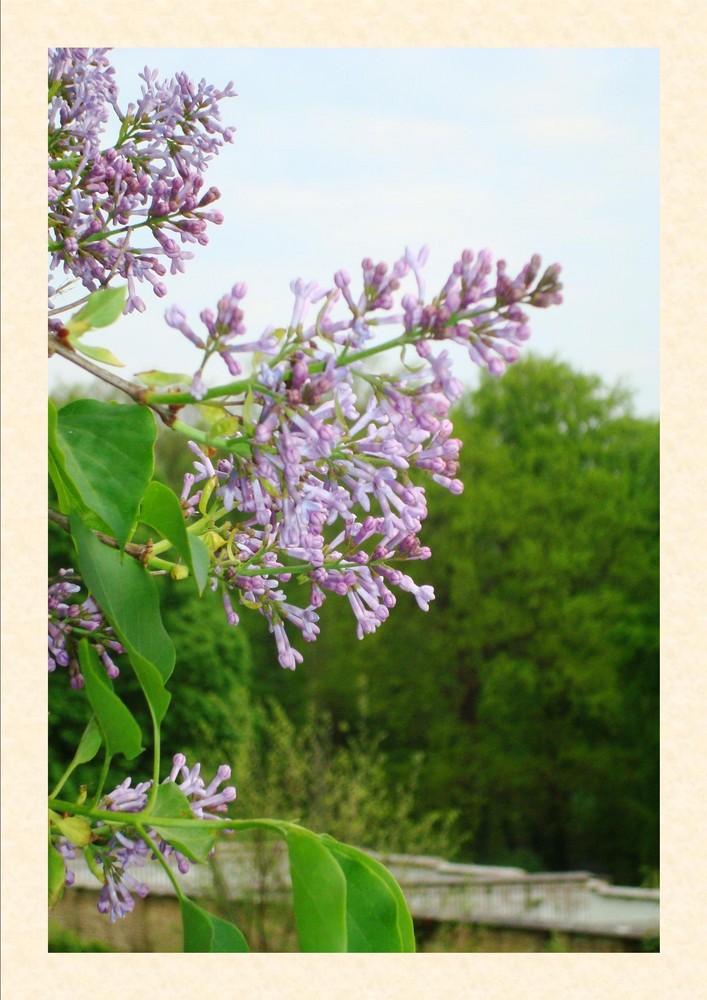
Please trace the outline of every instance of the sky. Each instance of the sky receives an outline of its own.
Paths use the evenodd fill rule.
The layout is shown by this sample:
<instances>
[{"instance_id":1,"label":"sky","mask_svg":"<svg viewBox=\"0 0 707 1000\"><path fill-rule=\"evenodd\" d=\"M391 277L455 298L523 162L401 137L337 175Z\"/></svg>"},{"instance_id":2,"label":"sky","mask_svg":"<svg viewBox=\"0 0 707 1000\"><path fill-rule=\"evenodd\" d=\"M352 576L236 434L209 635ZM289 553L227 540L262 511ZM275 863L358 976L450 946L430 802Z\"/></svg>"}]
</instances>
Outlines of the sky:
<instances>
[{"instance_id":1,"label":"sky","mask_svg":"<svg viewBox=\"0 0 707 1000\"><path fill-rule=\"evenodd\" d=\"M147 65L167 77L180 70L221 87L231 79L239 96L222 104L222 119L238 131L207 171L205 184L219 187L224 224L209 227L210 241L186 267L186 272L167 280L169 296L158 300L146 285L141 294L148 307L143 315L132 314L86 342L107 345L125 364L123 375L154 368L193 373L201 355L162 319L167 305L180 304L196 330L199 311L216 303L236 282L246 282L245 317L250 339L267 327L286 325L292 312L291 280L300 277L330 288L335 271L344 266L355 279L364 256L391 264L409 247L430 246L426 286L431 293L440 289L463 248L488 248L516 274L534 252L563 268L564 304L547 310L531 310L531 350L632 390L638 415L659 415L659 64L658 49L250 49L116 49L111 53L123 106L140 94L139 72ZM52 359L51 382L55 387L80 380L80 371L61 359ZM478 382L478 371L459 347L457 375L471 387ZM220 384L229 376L216 357L205 370L206 384Z\"/></svg>"}]
</instances>

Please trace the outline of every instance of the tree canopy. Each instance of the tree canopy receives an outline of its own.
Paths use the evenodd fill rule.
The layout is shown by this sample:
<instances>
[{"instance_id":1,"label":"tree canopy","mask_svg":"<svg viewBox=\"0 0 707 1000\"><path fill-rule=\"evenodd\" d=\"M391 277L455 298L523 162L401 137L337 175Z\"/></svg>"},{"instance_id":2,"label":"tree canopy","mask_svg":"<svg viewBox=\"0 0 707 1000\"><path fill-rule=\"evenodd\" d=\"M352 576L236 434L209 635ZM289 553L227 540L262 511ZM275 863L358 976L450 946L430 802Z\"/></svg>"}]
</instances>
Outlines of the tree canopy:
<instances>
[{"instance_id":1,"label":"tree canopy","mask_svg":"<svg viewBox=\"0 0 707 1000\"><path fill-rule=\"evenodd\" d=\"M467 486L461 498L436 490L424 534L434 556L415 573L421 582L432 583L437 597L424 617L396 607L392 626L360 643L352 642L350 622L325 610L320 644L310 653L306 674L317 699L356 726L361 716L361 691L366 693L367 724L386 731L386 750L402 774L410 753L423 749L427 761L421 777L429 808L455 808L461 812L468 851L476 860L557 869L584 867L635 882L657 865L658 725L658 423L632 415L629 395L555 361L531 357L513 367L501 381L486 378L455 415L455 433L464 441L460 477Z\"/></svg>"}]
</instances>

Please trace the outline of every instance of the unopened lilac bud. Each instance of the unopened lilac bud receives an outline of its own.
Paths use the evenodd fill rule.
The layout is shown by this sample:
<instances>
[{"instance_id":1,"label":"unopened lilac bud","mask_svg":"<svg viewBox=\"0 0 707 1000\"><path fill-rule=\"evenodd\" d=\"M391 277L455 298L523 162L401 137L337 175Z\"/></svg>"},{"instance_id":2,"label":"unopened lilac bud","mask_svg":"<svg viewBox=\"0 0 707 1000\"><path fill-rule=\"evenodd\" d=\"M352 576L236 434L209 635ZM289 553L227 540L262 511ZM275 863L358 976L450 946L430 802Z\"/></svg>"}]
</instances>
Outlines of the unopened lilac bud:
<instances>
[{"instance_id":1,"label":"unopened lilac bud","mask_svg":"<svg viewBox=\"0 0 707 1000\"><path fill-rule=\"evenodd\" d=\"M227 620L230 626L237 626L239 623L239 615L234 611L229 594L225 592L223 596L223 602Z\"/></svg>"},{"instance_id":2,"label":"unopened lilac bud","mask_svg":"<svg viewBox=\"0 0 707 1000\"><path fill-rule=\"evenodd\" d=\"M216 187L212 185L202 197L198 204L200 208L205 207L221 197L220 190Z\"/></svg>"},{"instance_id":3,"label":"unopened lilac bud","mask_svg":"<svg viewBox=\"0 0 707 1000\"><path fill-rule=\"evenodd\" d=\"M172 763L174 764L166 781L175 781L179 773L186 764L186 758L182 753L178 753L173 756Z\"/></svg>"},{"instance_id":4,"label":"unopened lilac bud","mask_svg":"<svg viewBox=\"0 0 707 1000\"><path fill-rule=\"evenodd\" d=\"M101 654L101 659L106 669L107 674L110 679L114 680L119 676L120 672L119 668L114 663L106 652Z\"/></svg>"},{"instance_id":5,"label":"unopened lilac bud","mask_svg":"<svg viewBox=\"0 0 707 1000\"><path fill-rule=\"evenodd\" d=\"M350 284L351 280L349 273L345 269L341 269L335 273L334 278L335 285L340 289L341 289Z\"/></svg>"},{"instance_id":6,"label":"unopened lilac bud","mask_svg":"<svg viewBox=\"0 0 707 1000\"><path fill-rule=\"evenodd\" d=\"M222 359L227 367L230 374L235 378L242 374L243 368L235 357L227 350L222 349L219 352Z\"/></svg>"},{"instance_id":7,"label":"unopened lilac bud","mask_svg":"<svg viewBox=\"0 0 707 1000\"><path fill-rule=\"evenodd\" d=\"M195 477L192 473L188 472L184 474L183 487L180 497L181 501L186 501L193 486L195 481Z\"/></svg>"}]
</instances>

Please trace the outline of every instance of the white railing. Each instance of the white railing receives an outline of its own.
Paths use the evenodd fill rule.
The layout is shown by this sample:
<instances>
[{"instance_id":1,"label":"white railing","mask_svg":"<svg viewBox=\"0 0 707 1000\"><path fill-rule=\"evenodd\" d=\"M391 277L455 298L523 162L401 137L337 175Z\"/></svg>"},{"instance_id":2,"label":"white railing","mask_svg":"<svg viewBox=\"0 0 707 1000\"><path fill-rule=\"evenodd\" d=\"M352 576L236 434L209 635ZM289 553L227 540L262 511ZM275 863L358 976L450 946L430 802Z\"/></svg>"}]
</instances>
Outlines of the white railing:
<instances>
[{"instance_id":1,"label":"white railing","mask_svg":"<svg viewBox=\"0 0 707 1000\"><path fill-rule=\"evenodd\" d=\"M370 852L385 865L400 884L413 917L436 921L450 921L630 938L657 936L659 932L659 890L614 886L585 872L530 874L521 869L452 863L436 858ZM255 852L246 846L221 843L218 850L218 888L232 899L277 898L289 891L290 882L285 845L268 845L267 871L261 871ZM209 866L195 864L187 875L179 877L185 891L192 896L215 893L214 874ZM174 889L160 865L148 864L138 875L156 895L174 895ZM97 882L81 858L72 863L78 887L97 888Z\"/></svg>"}]
</instances>

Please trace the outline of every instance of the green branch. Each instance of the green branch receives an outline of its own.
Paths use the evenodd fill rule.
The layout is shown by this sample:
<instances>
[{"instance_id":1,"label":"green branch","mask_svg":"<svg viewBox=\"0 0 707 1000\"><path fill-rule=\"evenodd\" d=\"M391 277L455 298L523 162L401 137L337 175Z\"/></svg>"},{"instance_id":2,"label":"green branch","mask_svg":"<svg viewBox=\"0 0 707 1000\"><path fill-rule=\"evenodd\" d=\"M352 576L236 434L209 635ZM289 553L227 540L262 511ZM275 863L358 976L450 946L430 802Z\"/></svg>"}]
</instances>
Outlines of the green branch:
<instances>
[{"instance_id":1,"label":"green branch","mask_svg":"<svg viewBox=\"0 0 707 1000\"><path fill-rule=\"evenodd\" d=\"M236 832L254 829L261 829L285 835L287 830L294 825L285 821L258 818L241 820L231 819L203 819L152 815L148 809L135 813L99 809L59 799L49 799L49 807L57 813L82 816L114 825L128 824L135 827L152 824L177 828L188 828L193 829L195 825L202 825L211 830L228 830Z\"/></svg>"}]
</instances>

